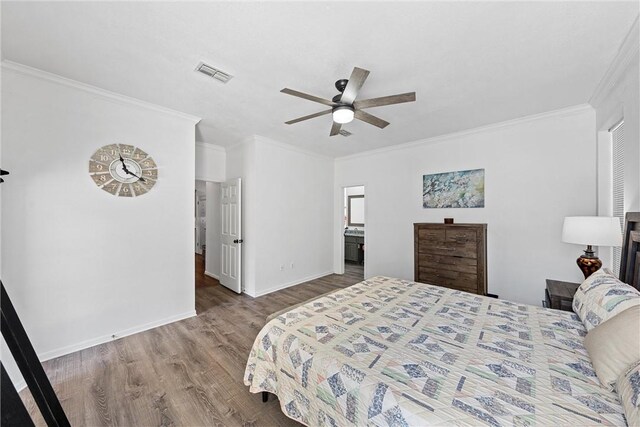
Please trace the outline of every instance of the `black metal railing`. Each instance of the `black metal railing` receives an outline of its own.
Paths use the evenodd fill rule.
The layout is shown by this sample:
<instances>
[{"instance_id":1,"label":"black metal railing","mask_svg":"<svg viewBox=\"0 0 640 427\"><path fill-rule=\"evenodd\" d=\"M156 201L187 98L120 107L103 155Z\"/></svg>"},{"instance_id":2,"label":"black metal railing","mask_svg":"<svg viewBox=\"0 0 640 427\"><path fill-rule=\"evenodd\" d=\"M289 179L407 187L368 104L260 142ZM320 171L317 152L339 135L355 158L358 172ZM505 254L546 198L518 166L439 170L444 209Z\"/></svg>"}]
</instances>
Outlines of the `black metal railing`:
<instances>
[{"instance_id":1,"label":"black metal railing","mask_svg":"<svg viewBox=\"0 0 640 427\"><path fill-rule=\"evenodd\" d=\"M0 281L1 292L0 299L1 322L0 326L1 332L18 367L47 425L51 427L57 426L62 427L71 426L64 411L28 337L2 282ZM33 426L34 424L11 380L2 365L1 370L1 408L0 417L2 426Z\"/></svg>"}]
</instances>

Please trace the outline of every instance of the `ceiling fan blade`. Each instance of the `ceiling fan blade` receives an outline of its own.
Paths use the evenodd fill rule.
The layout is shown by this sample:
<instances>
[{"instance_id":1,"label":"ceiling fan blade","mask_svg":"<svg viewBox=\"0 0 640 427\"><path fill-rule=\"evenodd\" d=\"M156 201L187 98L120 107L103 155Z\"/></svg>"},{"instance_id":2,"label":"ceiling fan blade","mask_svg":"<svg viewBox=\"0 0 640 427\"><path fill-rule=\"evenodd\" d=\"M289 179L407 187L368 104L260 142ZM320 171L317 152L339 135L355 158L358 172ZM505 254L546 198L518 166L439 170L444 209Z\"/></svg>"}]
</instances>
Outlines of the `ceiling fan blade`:
<instances>
[{"instance_id":1,"label":"ceiling fan blade","mask_svg":"<svg viewBox=\"0 0 640 427\"><path fill-rule=\"evenodd\" d=\"M305 99L323 104L328 106L332 106L338 105L330 100L325 99L311 95L301 92L286 88L285 88L280 91L283 93L298 97Z\"/></svg>"},{"instance_id":2,"label":"ceiling fan blade","mask_svg":"<svg viewBox=\"0 0 640 427\"><path fill-rule=\"evenodd\" d=\"M342 124L334 122L333 123L330 133L330 136L333 136L338 135L341 129Z\"/></svg>"},{"instance_id":3,"label":"ceiling fan blade","mask_svg":"<svg viewBox=\"0 0 640 427\"><path fill-rule=\"evenodd\" d=\"M289 125L317 117L329 114L333 111L331 109L323 111L302 117L300 117L286 122L284 123Z\"/></svg>"},{"instance_id":4,"label":"ceiling fan blade","mask_svg":"<svg viewBox=\"0 0 640 427\"><path fill-rule=\"evenodd\" d=\"M389 125L390 123L377 117L365 112L361 110L355 110L355 118L375 126L382 129Z\"/></svg>"},{"instance_id":5,"label":"ceiling fan blade","mask_svg":"<svg viewBox=\"0 0 640 427\"><path fill-rule=\"evenodd\" d=\"M342 103L351 104L353 103L370 72L367 70L356 67L355 66L350 77L347 85L342 95L340 100Z\"/></svg>"},{"instance_id":6,"label":"ceiling fan blade","mask_svg":"<svg viewBox=\"0 0 640 427\"><path fill-rule=\"evenodd\" d=\"M396 104L410 102L412 102L416 100L415 92L401 94L388 96L357 101L354 102L354 108L359 109L375 107Z\"/></svg>"}]
</instances>

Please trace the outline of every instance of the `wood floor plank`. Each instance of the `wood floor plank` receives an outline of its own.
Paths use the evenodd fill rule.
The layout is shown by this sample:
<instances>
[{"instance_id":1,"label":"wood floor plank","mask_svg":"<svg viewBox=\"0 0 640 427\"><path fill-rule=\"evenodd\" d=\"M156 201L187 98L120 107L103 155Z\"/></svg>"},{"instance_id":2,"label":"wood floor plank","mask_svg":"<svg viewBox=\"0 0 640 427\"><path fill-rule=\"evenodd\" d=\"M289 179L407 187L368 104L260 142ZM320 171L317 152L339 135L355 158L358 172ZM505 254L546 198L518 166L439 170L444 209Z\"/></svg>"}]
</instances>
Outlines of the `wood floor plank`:
<instances>
[{"instance_id":1,"label":"wood floor plank","mask_svg":"<svg viewBox=\"0 0 640 427\"><path fill-rule=\"evenodd\" d=\"M355 284L363 279L363 266L347 265L344 275L330 275L257 298L237 294L220 285L217 280L205 275L202 257L196 257L196 317L177 322L44 362L43 366L73 426L211 426L293 426L298 424L281 413L278 399L272 396L268 403L262 403L260 394L251 394L243 383L246 361L256 336L270 314L323 293ZM45 425L28 391L24 389L20 394L38 426Z\"/></svg>"}]
</instances>

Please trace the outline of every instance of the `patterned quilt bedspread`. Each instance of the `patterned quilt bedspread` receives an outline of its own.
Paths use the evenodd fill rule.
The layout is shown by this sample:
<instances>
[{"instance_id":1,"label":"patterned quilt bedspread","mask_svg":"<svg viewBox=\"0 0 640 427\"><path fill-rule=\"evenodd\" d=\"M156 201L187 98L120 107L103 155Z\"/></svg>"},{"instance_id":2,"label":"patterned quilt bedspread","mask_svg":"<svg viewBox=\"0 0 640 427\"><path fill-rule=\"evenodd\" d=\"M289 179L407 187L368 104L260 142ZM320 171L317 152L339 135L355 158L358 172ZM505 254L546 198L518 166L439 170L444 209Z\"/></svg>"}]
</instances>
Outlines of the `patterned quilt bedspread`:
<instances>
[{"instance_id":1,"label":"patterned quilt bedspread","mask_svg":"<svg viewBox=\"0 0 640 427\"><path fill-rule=\"evenodd\" d=\"M284 313L267 324L257 336L248 361L244 380L252 392L265 391L276 394L286 415L306 425L334 426L357 425L421 426L434 425L539 425L543 426L626 425L625 418L616 394L600 386L583 344L586 332L580 320L572 313L519 304L429 285L384 277L375 277Z\"/></svg>"}]
</instances>

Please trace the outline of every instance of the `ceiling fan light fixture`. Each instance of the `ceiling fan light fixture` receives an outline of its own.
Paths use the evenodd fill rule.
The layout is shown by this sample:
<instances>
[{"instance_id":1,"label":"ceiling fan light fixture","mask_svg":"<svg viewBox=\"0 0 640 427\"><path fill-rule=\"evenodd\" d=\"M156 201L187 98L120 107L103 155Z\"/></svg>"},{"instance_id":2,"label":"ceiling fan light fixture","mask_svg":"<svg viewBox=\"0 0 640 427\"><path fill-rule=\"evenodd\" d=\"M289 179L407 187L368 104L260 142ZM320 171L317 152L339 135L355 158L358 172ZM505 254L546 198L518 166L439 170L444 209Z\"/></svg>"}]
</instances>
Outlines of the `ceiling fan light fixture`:
<instances>
[{"instance_id":1,"label":"ceiling fan light fixture","mask_svg":"<svg viewBox=\"0 0 640 427\"><path fill-rule=\"evenodd\" d=\"M332 112L333 121L340 124L345 124L351 122L354 118L354 111L353 107L346 105L342 105L344 106L339 106L334 108Z\"/></svg>"}]
</instances>

